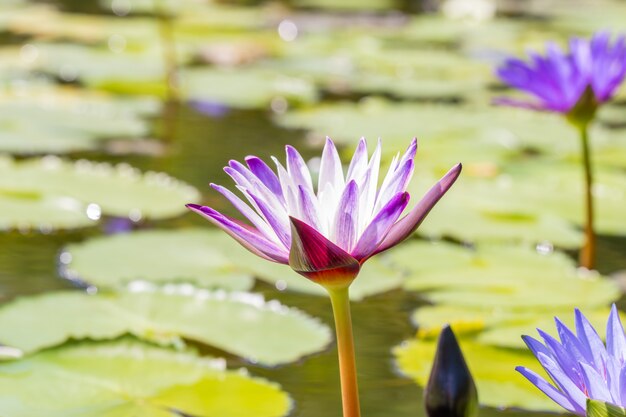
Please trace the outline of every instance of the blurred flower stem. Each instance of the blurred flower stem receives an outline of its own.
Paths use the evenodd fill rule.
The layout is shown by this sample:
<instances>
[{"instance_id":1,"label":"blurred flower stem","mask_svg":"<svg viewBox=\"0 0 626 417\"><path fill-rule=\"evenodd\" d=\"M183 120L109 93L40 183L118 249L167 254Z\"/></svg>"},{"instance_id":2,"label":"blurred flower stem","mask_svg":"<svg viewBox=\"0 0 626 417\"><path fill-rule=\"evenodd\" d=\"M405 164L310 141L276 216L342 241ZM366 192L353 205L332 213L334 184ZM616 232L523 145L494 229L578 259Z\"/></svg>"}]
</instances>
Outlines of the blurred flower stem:
<instances>
[{"instance_id":1,"label":"blurred flower stem","mask_svg":"<svg viewBox=\"0 0 626 417\"><path fill-rule=\"evenodd\" d=\"M163 57L163 64L165 73L166 99L167 102L178 102L180 98L178 80L178 71L176 45L174 37L173 22L172 16L165 4L164 0L154 0L154 8L159 24L159 28L160 40Z\"/></svg>"},{"instance_id":2,"label":"blurred flower stem","mask_svg":"<svg viewBox=\"0 0 626 417\"><path fill-rule=\"evenodd\" d=\"M360 417L360 410L357 377L354 345L351 316L350 307L349 290L348 286L335 288L325 287L329 294L332 306L335 324L338 349L338 353L342 396L343 414L344 417Z\"/></svg>"},{"instance_id":3,"label":"blurred flower stem","mask_svg":"<svg viewBox=\"0 0 626 417\"><path fill-rule=\"evenodd\" d=\"M580 265L588 269L593 269L595 262L595 243L594 220L593 185L593 176L589 142L588 127L588 123L579 125L579 130L581 139L585 184L585 225L584 229L585 235L585 241L583 247L580 252Z\"/></svg>"}]
</instances>

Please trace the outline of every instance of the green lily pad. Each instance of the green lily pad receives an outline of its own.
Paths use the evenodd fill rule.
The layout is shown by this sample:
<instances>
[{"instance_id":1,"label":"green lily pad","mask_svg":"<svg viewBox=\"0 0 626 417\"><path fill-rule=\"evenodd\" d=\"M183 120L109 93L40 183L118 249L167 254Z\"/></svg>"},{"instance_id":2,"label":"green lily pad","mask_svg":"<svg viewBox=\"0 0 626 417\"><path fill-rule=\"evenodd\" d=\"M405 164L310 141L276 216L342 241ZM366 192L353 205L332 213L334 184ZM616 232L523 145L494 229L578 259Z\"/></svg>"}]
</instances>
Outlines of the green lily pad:
<instances>
[{"instance_id":1,"label":"green lily pad","mask_svg":"<svg viewBox=\"0 0 626 417\"><path fill-rule=\"evenodd\" d=\"M43 87L36 85L6 94L0 95L0 151L23 154L42 153L55 153L92 150L98 148L106 138L128 139L146 136L149 132L148 123L142 117L155 115L160 109L160 104L154 99L120 99L101 94L90 93L72 88L63 88Z\"/></svg>"},{"instance_id":2,"label":"green lily pad","mask_svg":"<svg viewBox=\"0 0 626 417\"><path fill-rule=\"evenodd\" d=\"M474 165L465 168L459 180L430 213L417 232L422 235L438 238L451 237L462 242L512 243L528 245L534 245L547 242L561 248L575 248L580 246L583 240L582 233L570 222L554 213L543 211L531 212L522 200L515 209L507 210L495 207L496 203L507 204L507 199L517 195L509 176L503 175L490 178L494 169L491 165L480 166ZM419 172L408 187L414 199L422 195L436 182L438 176ZM481 176L484 171L488 178L469 178L474 172ZM540 187L541 181L535 184ZM418 157L417 164L421 161Z\"/></svg>"},{"instance_id":3,"label":"green lily pad","mask_svg":"<svg viewBox=\"0 0 626 417\"><path fill-rule=\"evenodd\" d=\"M326 296L326 291L320 286L294 272L290 267L266 261L250 253L221 231L207 228L180 230L152 230L94 238L85 242L69 245L61 257L63 273L65 277L99 287L121 287L138 280L156 283L188 283L205 288L222 288L230 290L246 290L252 288L254 276L274 286L281 291L286 290ZM358 278L351 287L351 298L357 301L369 296L400 287L403 281L403 274L373 259L365 264ZM112 263L110 259L120 260ZM161 256L155 257L155 252Z\"/></svg>"},{"instance_id":4,"label":"green lily pad","mask_svg":"<svg viewBox=\"0 0 626 417\"><path fill-rule=\"evenodd\" d=\"M503 206L509 206L508 211L517 210L532 213L552 213L581 226L584 218L583 211L584 206L583 175L582 167L572 164L560 164L548 160L510 166L508 170L512 183L507 197L508 201L492 199L485 203L497 209ZM594 171L594 199L597 210L595 216L597 232L607 234L626 234L626 226L623 220L624 208L626 204L626 174L621 170L597 167Z\"/></svg>"},{"instance_id":5,"label":"green lily pad","mask_svg":"<svg viewBox=\"0 0 626 417\"><path fill-rule=\"evenodd\" d=\"M317 101L317 92L314 85L309 81L303 78L288 76L268 70L251 68L247 69L232 70L209 68L185 70L181 75L184 94L188 99L216 102L242 108L263 108L268 106L274 98L278 97L293 103L310 103Z\"/></svg>"},{"instance_id":6,"label":"green lily pad","mask_svg":"<svg viewBox=\"0 0 626 417\"><path fill-rule=\"evenodd\" d=\"M194 340L240 356L251 362L272 366L290 362L324 349L331 340L330 328L297 310L286 307L275 301L265 302L262 296L248 293L211 292L206 290L197 290L188 285L170 285L160 289L141 282L129 287L133 292L92 296L74 292L60 292L20 299L0 308L0 340L4 344L21 349L24 353L32 353L45 348L59 345L71 339L112 339L129 333L146 340L162 343L181 343L182 338Z\"/></svg>"},{"instance_id":7,"label":"green lily pad","mask_svg":"<svg viewBox=\"0 0 626 417\"><path fill-rule=\"evenodd\" d=\"M563 411L560 407L545 396L534 386L515 371L515 366L526 366L533 369L540 368L535 358L529 351L505 349L482 345L467 339L459 338L459 342L469 368L476 383L479 394L479 402L483 405L500 408L513 407L536 411ZM401 372L412 378L421 386L425 386L429 376L436 348L436 340L428 340L412 339L395 348L393 352Z\"/></svg>"},{"instance_id":8,"label":"green lily pad","mask_svg":"<svg viewBox=\"0 0 626 417\"><path fill-rule=\"evenodd\" d=\"M530 147L547 142L544 138L566 136L556 144L566 144L557 148L553 153L562 152L563 146L575 148L578 143L575 139L575 132L564 122L553 115L537 114L513 109L433 105L413 103L394 103L379 99L369 99L356 104L344 102L331 104L290 112L276 117L276 122L285 127L311 129L313 138L319 141L327 135L342 144L352 147L363 136L373 139L381 137L386 145L383 149L388 159L405 146L412 137L418 137L421 144L418 163L443 169L459 161L469 164L489 164L500 167L514 156L520 157Z\"/></svg>"},{"instance_id":9,"label":"green lily pad","mask_svg":"<svg viewBox=\"0 0 626 417\"><path fill-rule=\"evenodd\" d=\"M595 274L579 272L572 260L557 252L544 255L525 247L479 246L476 251L450 244L440 243L436 245L419 242L411 242L389 253L388 258L396 265L409 271L404 286L407 290L420 291L423 297L434 303L477 308L485 308L551 310L560 308L605 306L616 300L620 293L615 283Z\"/></svg>"},{"instance_id":10,"label":"green lily pad","mask_svg":"<svg viewBox=\"0 0 626 417\"><path fill-rule=\"evenodd\" d=\"M68 416L85 417L126 417L131 415L146 417L174 417L183 413L200 417L237 417L250 416L279 417L287 414L291 406L290 398L276 384L235 371L226 371L221 361L199 357L193 352L178 352L133 341L121 341L109 343L85 343L44 352L19 361L0 364L0 388L3 393L0 403L0 414L15 417L28 417L39 415L54 417Z\"/></svg>"},{"instance_id":11,"label":"green lily pad","mask_svg":"<svg viewBox=\"0 0 626 417\"><path fill-rule=\"evenodd\" d=\"M477 343L507 348L513 348L526 349L520 335L535 336L537 327L557 337L553 317L558 317L567 325L573 328L573 307L553 306L544 306L538 309L521 307L504 308L491 306L477 307L458 306L447 304L420 307L412 315L412 321L418 328L418 336L424 338L431 338L437 335L443 325L450 324L457 335L466 335L473 338ZM605 306L591 304L581 307L587 317L602 336L604 331L609 309Z\"/></svg>"},{"instance_id":12,"label":"green lily pad","mask_svg":"<svg viewBox=\"0 0 626 417\"><path fill-rule=\"evenodd\" d=\"M102 215L130 218L135 221L143 219L161 219L185 213L184 203L199 200L199 193L192 187L172 178L165 174L151 172L142 174L135 169L125 164L114 166L104 163L94 163L83 160L72 163L55 157L50 156L39 159L30 159L19 162L8 158L0 158L0 228L35 228L39 227L49 229L85 226L91 224Z\"/></svg>"},{"instance_id":13,"label":"green lily pad","mask_svg":"<svg viewBox=\"0 0 626 417\"><path fill-rule=\"evenodd\" d=\"M205 229L190 229L192 230L168 231L150 230L118 235L97 237L82 243L69 245L64 252L68 254L70 260L63 264L63 259L67 259L67 255L61 255L64 276L74 280L79 280L98 287L122 287L134 281L147 281L155 283L189 283L205 288L219 288L242 291L251 289L253 285L253 276L238 268L225 257L220 247L221 241L216 232L209 232ZM116 262L109 261L116 258Z\"/></svg>"}]
</instances>

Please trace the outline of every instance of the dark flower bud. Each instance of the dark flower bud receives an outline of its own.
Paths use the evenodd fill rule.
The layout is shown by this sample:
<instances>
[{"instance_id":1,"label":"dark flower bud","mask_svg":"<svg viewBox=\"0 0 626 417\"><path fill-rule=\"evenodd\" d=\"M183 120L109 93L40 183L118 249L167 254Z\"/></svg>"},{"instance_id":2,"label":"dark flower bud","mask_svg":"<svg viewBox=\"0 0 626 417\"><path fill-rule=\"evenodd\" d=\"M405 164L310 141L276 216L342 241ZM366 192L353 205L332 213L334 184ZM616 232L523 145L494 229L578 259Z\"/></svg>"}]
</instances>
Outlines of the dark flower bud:
<instances>
[{"instance_id":1,"label":"dark flower bud","mask_svg":"<svg viewBox=\"0 0 626 417\"><path fill-rule=\"evenodd\" d=\"M437 350L427 385L424 392L424 403L428 417L471 417L476 416L478 408L478 397L476 387L456 338L451 328L447 325L443 328L438 340Z\"/></svg>"}]
</instances>

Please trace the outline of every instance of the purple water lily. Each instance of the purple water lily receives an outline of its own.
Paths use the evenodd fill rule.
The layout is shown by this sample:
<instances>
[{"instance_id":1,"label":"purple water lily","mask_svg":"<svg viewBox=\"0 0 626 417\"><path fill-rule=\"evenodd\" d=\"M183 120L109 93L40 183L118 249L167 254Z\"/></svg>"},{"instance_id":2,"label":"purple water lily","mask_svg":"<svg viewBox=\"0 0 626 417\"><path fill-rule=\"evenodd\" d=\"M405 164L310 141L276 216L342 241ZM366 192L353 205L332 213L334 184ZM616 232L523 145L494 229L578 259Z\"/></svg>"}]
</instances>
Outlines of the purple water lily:
<instances>
[{"instance_id":1,"label":"purple water lily","mask_svg":"<svg viewBox=\"0 0 626 417\"><path fill-rule=\"evenodd\" d=\"M552 43L548 44L545 57L534 52L529 54L530 58L528 62L515 58L509 59L495 72L504 83L534 96L537 100L530 102L504 98L498 99L497 103L535 109L552 111L565 114L571 113L584 97L586 91L592 92L592 106L596 106L611 99L626 76L626 38L620 35L612 44L610 32L602 31L595 34L590 40L577 38L570 39L568 54Z\"/></svg>"},{"instance_id":2,"label":"purple water lily","mask_svg":"<svg viewBox=\"0 0 626 417\"><path fill-rule=\"evenodd\" d=\"M576 308L575 313L575 322L576 334L564 325L559 319L555 318L557 330L561 342L538 329L545 345L530 336L523 336L524 341L537 358L550 377L554 382L554 386L536 373L524 367L515 368L549 397L568 411L582 416L586 415L586 402L588 398L605 402L609 402L622 407L626 406L626 338L617 309L613 306L607 324L606 347L595 330L583 314Z\"/></svg>"},{"instance_id":3,"label":"purple water lily","mask_svg":"<svg viewBox=\"0 0 626 417\"><path fill-rule=\"evenodd\" d=\"M595 263L595 246L593 184L593 175L588 130L589 125L593 120L599 105L611 99L626 76L626 38L620 35L612 44L610 32L598 32L589 40L577 38L571 39L569 53L564 53L553 43L547 44L547 54L543 56L532 52L528 62L515 58L508 59L496 72L500 79L510 86L535 96L535 101L522 101L509 98L498 98L495 103L539 110L553 111L564 115L569 122L578 129L580 135L585 184L585 242L580 252L580 265L592 270Z\"/></svg>"},{"instance_id":4,"label":"purple water lily","mask_svg":"<svg viewBox=\"0 0 626 417\"><path fill-rule=\"evenodd\" d=\"M220 213L209 207L190 204L189 208L205 217L224 230L250 251L265 259L289 265L299 273L319 283L327 283L344 278L351 281L368 258L397 244L408 237L419 225L431 209L456 180L461 170L460 164L452 168L405 217L399 219L409 201L409 194L406 189L413 173L417 142L413 140L404 154L394 158L381 186L377 190L381 152L380 140L369 161L366 140L360 140L345 176L337 150L331 139L327 138L322 155L317 191L315 191L311 175L301 155L291 146L286 147L286 168L274 157L278 175L262 160L254 156L245 158L246 165L233 160L225 169L249 204L245 202L225 187L214 184L210 185L229 200L253 226L244 223Z\"/></svg>"}]
</instances>

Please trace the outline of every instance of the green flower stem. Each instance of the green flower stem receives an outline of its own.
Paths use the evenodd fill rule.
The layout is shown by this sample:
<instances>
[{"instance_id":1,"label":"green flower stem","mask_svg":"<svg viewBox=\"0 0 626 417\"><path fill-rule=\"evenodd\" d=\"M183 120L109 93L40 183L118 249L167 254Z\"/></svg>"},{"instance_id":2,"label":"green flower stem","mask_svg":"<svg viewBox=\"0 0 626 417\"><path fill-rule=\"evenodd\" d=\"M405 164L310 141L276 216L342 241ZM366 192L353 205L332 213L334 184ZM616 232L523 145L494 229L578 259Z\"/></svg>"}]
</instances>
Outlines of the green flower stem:
<instances>
[{"instance_id":1,"label":"green flower stem","mask_svg":"<svg viewBox=\"0 0 626 417\"><path fill-rule=\"evenodd\" d=\"M343 417L360 417L360 410L357 379L355 356L350 307L349 290L349 286L335 288L326 288L329 293L333 310L336 330L342 395Z\"/></svg>"},{"instance_id":2,"label":"green flower stem","mask_svg":"<svg viewBox=\"0 0 626 417\"><path fill-rule=\"evenodd\" d=\"M591 162L588 132L588 124L582 124L579 128L581 139L583 161L585 182L585 240L584 245L581 250L579 259L580 265L588 269L593 269L595 262L595 244L594 221L593 183L592 163Z\"/></svg>"}]
</instances>

